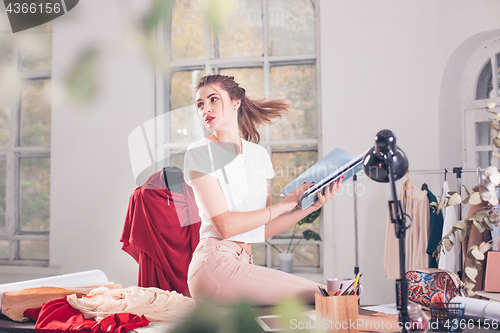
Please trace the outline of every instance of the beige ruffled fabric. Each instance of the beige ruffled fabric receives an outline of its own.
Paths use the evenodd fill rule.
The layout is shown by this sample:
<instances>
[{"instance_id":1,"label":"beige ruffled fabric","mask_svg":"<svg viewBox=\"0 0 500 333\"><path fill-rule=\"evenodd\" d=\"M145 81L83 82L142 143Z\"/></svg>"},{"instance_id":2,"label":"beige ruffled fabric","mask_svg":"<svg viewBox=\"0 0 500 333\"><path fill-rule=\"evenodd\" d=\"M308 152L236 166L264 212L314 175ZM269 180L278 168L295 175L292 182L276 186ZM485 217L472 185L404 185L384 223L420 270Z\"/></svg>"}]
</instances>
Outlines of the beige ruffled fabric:
<instances>
[{"instance_id":1,"label":"beige ruffled fabric","mask_svg":"<svg viewBox=\"0 0 500 333\"><path fill-rule=\"evenodd\" d=\"M39 308L44 303L46 303L52 300L64 297L68 295L75 294L75 297L80 297L99 287L100 286L93 285L95 286L71 288L46 287L28 288L16 291L4 292L1 298L1 313L15 321L22 322L29 320L29 318L24 316L24 311L31 308ZM122 288L121 284L106 285L110 289L120 289Z\"/></svg>"},{"instance_id":2,"label":"beige ruffled fabric","mask_svg":"<svg viewBox=\"0 0 500 333\"><path fill-rule=\"evenodd\" d=\"M76 295L71 295L67 296L67 300L70 305L81 312L85 318L99 321L105 317L117 313L128 313L140 315L144 315L149 321L174 322L185 317L195 308L196 304L193 298L186 297L174 291L167 291L153 287L147 288L133 286L125 289L110 290L104 286L93 290L84 297L78 299Z\"/></svg>"}]
</instances>

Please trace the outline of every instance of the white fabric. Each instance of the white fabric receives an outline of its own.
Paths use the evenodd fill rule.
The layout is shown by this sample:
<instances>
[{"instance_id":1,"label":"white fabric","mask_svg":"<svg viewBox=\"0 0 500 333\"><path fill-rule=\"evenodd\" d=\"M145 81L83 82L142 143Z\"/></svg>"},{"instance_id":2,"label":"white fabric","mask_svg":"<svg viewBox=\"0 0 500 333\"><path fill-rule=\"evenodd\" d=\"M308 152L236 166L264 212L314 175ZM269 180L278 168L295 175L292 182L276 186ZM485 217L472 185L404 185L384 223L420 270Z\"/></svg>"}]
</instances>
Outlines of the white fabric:
<instances>
[{"instance_id":1,"label":"white fabric","mask_svg":"<svg viewBox=\"0 0 500 333\"><path fill-rule=\"evenodd\" d=\"M446 270L451 272L455 272L459 271L459 263L460 245L458 240L452 235L449 239L455 244L449 252L445 250L441 252L438 264L438 268ZM452 228L458 221L458 219L455 206L448 206L442 210L444 219L443 226L443 230L442 237L449 233ZM443 190L442 195L444 199L449 191L449 186L446 180L443 185Z\"/></svg>"},{"instance_id":2,"label":"white fabric","mask_svg":"<svg viewBox=\"0 0 500 333\"><path fill-rule=\"evenodd\" d=\"M228 207L230 212L242 212L258 210L266 207L267 195L267 179L274 178L274 172L269 155L265 148L257 144L242 140L242 154L237 155L231 154L225 149L205 138L195 142L189 146L184 158L184 175L186 183L190 186L189 171L196 171L217 178L227 202ZM248 243L265 242L265 226L263 225L255 229L229 238L229 240ZM200 238L211 237L222 238L213 227L195 195L201 221L200 232Z\"/></svg>"},{"instance_id":3,"label":"white fabric","mask_svg":"<svg viewBox=\"0 0 500 333\"><path fill-rule=\"evenodd\" d=\"M469 297L457 296L450 301L455 303L465 303L464 315L469 317L480 318L488 319L496 321L496 327L498 327L498 320L500 320L500 302L473 298ZM492 322L489 323L492 324Z\"/></svg>"},{"instance_id":4,"label":"white fabric","mask_svg":"<svg viewBox=\"0 0 500 333\"><path fill-rule=\"evenodd\" d=\"M492 249L500 251L500 244L499 240L500 236L500 222L497 226L493 225L493 229L491 232L491 236L493 241L492 244ZM495 209L500 210L500 205L497 205ZM500 188L497 195L500 197Z\"/></svg>"},{"instance_id":5,"label":"white fabric","mask_svg":"<svg viewBox=\"0 0 500 333\"><path fill-rule=\"evenodd\" d=\"M93 290L88 294L78 299L75 294L67 296L67 300L70 305L81 312L86 319L92 319L99 321L108 316L117 313L129 313L139 315L143 315L150 321L174 322L189 315L196 306L195 300L173 291L167 291L153 287L147 288L133 286L125 289L117 289L111 290L105 287L100 287Z\"/></svg>"}]
</instances>

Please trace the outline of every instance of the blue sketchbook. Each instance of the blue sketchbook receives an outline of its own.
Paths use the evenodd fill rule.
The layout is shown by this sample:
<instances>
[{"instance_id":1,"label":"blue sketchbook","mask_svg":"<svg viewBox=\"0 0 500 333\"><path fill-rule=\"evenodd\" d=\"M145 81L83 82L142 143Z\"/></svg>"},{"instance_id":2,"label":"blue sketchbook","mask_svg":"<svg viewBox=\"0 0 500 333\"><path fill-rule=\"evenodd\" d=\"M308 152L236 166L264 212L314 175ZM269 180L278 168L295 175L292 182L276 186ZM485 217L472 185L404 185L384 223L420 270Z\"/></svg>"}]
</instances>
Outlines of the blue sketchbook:
<instances>
[{"instance_id":1,"label":"blue sketchbook","mask_svg":"<svg viewBox=\"0 0 500 333\"><path fill-rule=\"evenodd\" d=\"M286 197L292 191L305 182L310 183L314 181L316 183L299 198L298 206L303 210L312 205L318 198L317 192L321 190L323 194L326 186L331 186L334 181L344 175L343 181L347 180L359 172L362 168L362 162L365 155L369 149L368 149L356 157L354 157L340 148L336 148L329 153L284 188L281 192L281 196Z\"/></svg>"}]
</instances>

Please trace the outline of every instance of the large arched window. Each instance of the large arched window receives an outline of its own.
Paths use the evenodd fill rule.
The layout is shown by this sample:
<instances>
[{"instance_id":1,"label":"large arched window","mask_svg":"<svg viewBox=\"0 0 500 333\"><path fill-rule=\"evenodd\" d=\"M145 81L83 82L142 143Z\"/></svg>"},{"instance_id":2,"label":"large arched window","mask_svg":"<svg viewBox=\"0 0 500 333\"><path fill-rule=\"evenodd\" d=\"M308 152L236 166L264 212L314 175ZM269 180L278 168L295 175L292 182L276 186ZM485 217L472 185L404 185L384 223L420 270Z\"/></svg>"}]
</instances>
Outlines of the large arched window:
<instances>
[{"instance_id":1,"label":"large arched window","mask_svg":"<svg viewBox=\"0 0 500 333\"><path fill-rule=\"evenodd\" d=\"M50 191L51 84L52 52L52 24L48 23L26 32L13 35L9 33L0 35L0 73L4 77L0 102L0 264L17 265L46 266L49 262ZM20 90L16 89L18 81L15 76L20 78Z\"/></svg>"},{"instance_id":2,"label":"large arched window","mask_svg":"<svg viewBox=\"0 0 500 333\"><path fill-rule=\"evenodd\" d=\"M241 0L231 1L232 7L223 9L226 19L221 21L212 16L223 13L202 7L203 1L191 0L173 0L171 10L171 20L162 37L170 47L171 58L169 69L161 83L163 100L159 104L159 113L165 113L168 125L159 153L166 157L170 156L170 164L182 168L183 163L181 151L203 134L193 105L193 88L200 77L210 73L217 73L234 76L237 82L246 89L247 94L254 98L282 98L291 102L291 112L276 123L261 129L261 143L271 155L276 174L272 184L272 203L280 202L279 191L287 184L318 160L319 139L317 55L316 9L315 0ZM295 251L295 266L308 267L307 271L320 271L321 242L302 241ZM253 246L254 263L271 267L278 266L277 252L265 243ZM269 241L283 249L292 233L290 229ZM320 232L319 219L308 227ZM214 24L220 24L220 29L214 29Z\"/></svg>"},{"instance_id":3,"label":"large arched window","mask_svg":"<svg viewBox=\"0 0 500 333\"><path fill-rule=\"evenodd\" d=\"M465 149L464 160L464 166L468 168L485 168L492 164L500 167L500 160L493 158L492 153L497 150L492 145L492 139L497 133L489 127L488 121L493 115L485 110L488 103L496 103L496 112L500 112L500 37L488 42L486 47L481 47L473 56L468 64L467 73L464 82L464 88L469 91L464 91L464 100L465 110L464 127L465 131L464 144Z\"/></svg>"}]
</instances>

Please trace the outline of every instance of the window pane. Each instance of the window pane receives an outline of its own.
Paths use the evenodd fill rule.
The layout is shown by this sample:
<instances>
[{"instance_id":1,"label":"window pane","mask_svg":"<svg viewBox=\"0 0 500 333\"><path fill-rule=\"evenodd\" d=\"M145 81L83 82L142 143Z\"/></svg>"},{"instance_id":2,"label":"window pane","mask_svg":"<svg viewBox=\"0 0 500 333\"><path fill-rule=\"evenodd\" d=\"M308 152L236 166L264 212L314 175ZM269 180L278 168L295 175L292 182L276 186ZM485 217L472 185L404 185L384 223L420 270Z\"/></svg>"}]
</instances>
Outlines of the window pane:
<instances>
[{"instance_id":1,"label":"window pane","mask_svg":"<svg viewBox=\"0 0 500 333\"><path fill-rule=\"evenodd\" d=\"M1 240L0 243L0 259L9 259L9 241L5 240Z\"/></svg>"},{"instance_id":2,"label":"window pane","mask_svg":"<svg viewBox=\"0 0 500 333\"><path fill-rule=\"evenodd\" d=\"M44 25L43 32L32 34L20 34L18 41L21 57L21 69L24 71L50 70L52 66L52 41L51 24L49 25Z\"/></svg>"},{"instance_id":3,"label":"window pane","mask_svg":"<svg viewBox=\"0 0 500 333\"><path fill-rule=\"evenodd\" d=\"M212 42L212 58L258 57L263 56L262 4L262 0L240 0L236 1L225 2L225 4L231 4L230 13L225 21L224 20L222 29L218 32L217 40ZM212 35L212 40L215 38Z\"/></svg>"},{"instance_id":4,"label":"window pane","mask_svg":"<svg viewBox=\"0 0 500 333\"><path fill-rule=\"evenodd\" d=\"M21 146L50 146L51 114L51 105L50 101L51 85L50 80L31 80L23 82L22 89L21 112Z\"/></svg>"},{"instance_id":5,"label":"window pane","mask_svg":"<svg viewBox=\"0 0 500 333\"><path fill-rule=\"evenodd\" d=\"M476 91L476 100L491 98L492 92L492 67L491 60L489 60L482 70L479 76Z\"/></svg>"},{"instance_id":6,"label":"window pane","mask_svg":"<svg viewBox=\"0 0 500 333\"><path fill-rule=\"evenodd\" d=\"M200 78L204 76L204 71L200 70L193 71L184 71L176 72L172 73L171 80L171 93L170 110L174 110L189 105L194 104L194 100L195 96L194 89L198 82Z\"/></svg>"},{"instance_id":7,"label":"window pane","mask_svg":"<svg viewBox=\"0 0 500 333\"><path fill-rule=\"evenodd\" d=\"M272 204L277 204L283 199L280 195L281 190L287 185L317 162L318 156L317 151L297 151L297 152L276 153L275 151L271 156L275 174L275 176L272 180Z\"/></svg>"},{"instance_id":8,"label":"window pane","mask_svg":"<svg viewBox=\"0 0 500 333\"><path fill-rule=\"evenodd\" d=\"M49 214L50 192L50 157L30 157L20 159L20 227L20 231L49 231Z\"/></svg>"},{"instance_id":9,"label":"window pane","mask_svg":"<svg viewBox=\"0 0 500 333\"><path fill-rule=\"evenodd\" d=\"M6 160L1 160L0 158L0 229L1 229L5 228L6 218L6 214L5 216L6 210L6 174L7 170L6 165Z\"/></svg>"},{"instance_id":10,"label":"window pane","mask_svg":"<svg viewBox=\"0 0 500 333\"><path fill-rule=\"evenodd\" d=\"M317 101L316 82L316 65L301 65L299 66L280 66L271 68L271 98L285 99L291 102L291 109L289 113L282 116L281 120L271 125L272 135L272 140L298 139L307 138L317 138L317 110L316 105Z\"/></svg>"},{"instance_id":11,"label":"window pane","mask_svg":"<svg viewBox=\"0 0 500 333\"><path fill-rule=\"evenodd\" d=\"M19 248L19 253L20 259L25 260L49 260L49 241L20 241Z\"/></svg>"},{"instance_id":12,"label":"window pane","mask_svg":"<svg viewBox=\"0 0 500 333\"><path fill-rule=\"evenodd\" d=\"M476 152L477 166L481 168L486 168L490 166L491 165L492 155L492 151L478 151L480 152Z\"/></svg>"},{"instance_id":13,"label":"window pane","mask_svg":"<svg viewBox=\"0 0 500 333\"><path fill-rule=\"evenodd\" d=\"M294 250L294 254L293 267L319 267L319 245L298 245ZM273 267L279 267L279 258L278 251L273 249ZM288 246L284 245L279 245L277 247L284 253Z\"/></svg>"},{"instance_id":14,"label":"window pane","mask_svg":"<svg viewBox=\"0 0 500 333\"><path fill-rule=\"evenodd\" d=\"M260 99L265 97L264 84L263 72L262 68L234 68L230 69L221 69L220 74L224 75L233 76L238 84L245 89L247 96L254 99ZM258 130L260 134L260 140L265 140L265 126L261 126Z\"/></svg>"},{"instance_id":15,"label":"window pane","mask_svg":"<svg viewBox=\"0 0 500 333\"><path fill-rule=\"evenodd\" d=\"M13 63L13 42L12 37L7 34L3 33L5 34L0 34L0 63L4 65L12 65Z\"/></svg>"},{"instance_id":16,"label":"window pane","mask_svg":"<svg viewBox=\"0 0 500 333\"><path fill-rule=\"evenodd\" d=\"M500 96L500 53L496 55L497 59L497 69L496 71L498 79L497 96Z\"/></svg>"},{"instance_id":17,"label":"window pane","mask_svg":"<svg viewBox=\"0 0 500 333\"><path fill-rule=\"evenodd\" d=\"M284 55L315 54L315 47L314 8L310 0L269 0L269 27L270 31L269 46L269 55Z\"/></svg>"},{"instance_id":18,"label":"window pane","mask_svg":"<svg viewBox=\"0 0 500 333\"><path fill-rule=\"evenodd\" d=\"M264 245L252 245L252 260L255 265L266 266L266 246Z\"/></svg>"},{"instance_id":19,"label":"window pane","mask_svg":"<svg viewBox=\"0 0 500 333\"><path fill-rule=\"evenodd\" d=\"M271 190L272 204L275 204L279 202L283 199L280 195L281 190L287 185L317 162L318 156L317 151L295 151L297 152L279 153L272 153L272 161L275 173L275 176L272 180L272 186ZM299 227L295 234L301 235L304 230L310 229L318 233L319 233L319 219L316 219L316 221L310 224L305 224ZM279 237L288 236L292 235L294 227L292 226L279 234Z\"/></svg>"},{"instance_id":20,"label":"window pane","mask_svg":"<svg viewBox=\"0 0 500 333\"><path fill-rule=\"evenodd\" d=\"M233 76L235 80L240 86L245 89L246 95L251 98L258 99L263 98L265 94L264 89L264 83L263 72L262 68L232 68L230 69L221 69L220 74L229 76Z\"/></svg>"},{"instance_id":21,"label":"window pane","mask_svg":"<svg viewBox=\"0 0 500 333\"><path fill-rule=\"evenodd\" d=\"M195 0L177 0L173 2L173 7L171 25L171 44L172 60L184 60L203 59L205 50L204 29L203 21L205 23L203 12L200 6L202 2Z\"/></svg>"},{"instance_id":22,"label":"window pane","mask_svg":"<svg viewBox=\"0 0 500 333\"><path fill-rule=\"evenodd\" d=\"M491 145L491 140L492 132L487 121L483 122L476 122L476 146L481 146L485 145L487 146Z\"/></svg>"},{"instance_id":23,"label":"window pane","mask_svg":"<svg viewBox=\"0 0 500 333\"><path fill-rule=\"evenodd\" d=\"M10 135L10 112L11 114L10 104L11 96L6 96L4 92L0 92L0 94L4 93L3 94L0 99L0 148L6 147L9 145ZM13 51L12 38L5 34L0 34L0 67L5 69L13 66Z\"/></svg>"},{"instance_id":24,"label":"window pane","mask_svg":"<svg viewBox=\"0 0 500 333\"><path fill-rule=\"evenodd\" d=\"M202 138L204 135L204 128L194 104L194 89L199 79L204 75L203 71L198 70L194 71L185 71L173 73L171 79L171 111L166 114L160 121L170 122L170 133L164 133L162 138L160 132L158 128L158 134L161 140L166 143L175 143L184 142L189 143Z\"/></svg>"},{"instance_id":25,"label":"window pane","mask_svg":"<svg viewBox=\"0 0 500 333\"><path fill-rule=\"evenodd\" d=\"M174 153L173 155L172 153L171 159L170 166L178 167L179 169L183 170L184 162L184 154L180 153Z\"/></svg>"}]
</instances>

